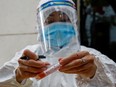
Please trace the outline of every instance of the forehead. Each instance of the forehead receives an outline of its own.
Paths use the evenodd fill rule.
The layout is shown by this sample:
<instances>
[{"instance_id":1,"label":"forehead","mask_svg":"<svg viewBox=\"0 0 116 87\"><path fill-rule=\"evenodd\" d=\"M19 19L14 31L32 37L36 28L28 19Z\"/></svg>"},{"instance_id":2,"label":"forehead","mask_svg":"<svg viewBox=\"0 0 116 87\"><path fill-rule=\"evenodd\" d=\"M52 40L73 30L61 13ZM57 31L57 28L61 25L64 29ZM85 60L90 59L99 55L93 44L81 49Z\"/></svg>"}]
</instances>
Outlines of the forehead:
<instances>
[{"instance_id":1,"label":"forehead","mask_svg":"<svg viewBox=\"0 0 116 87\"><path fill-rule=\"evenodd\" d=\"M70 22L70 19L69 18L64 12L60 11L55 11L50 14L49 15L45 21L45 24L50 24L56 22Z\"/></svg>"},{"instance_id":2,"label":"forehead","mask_svg":"<svg viewBox=\"0 0 116 87\"><path fill-rule=\"evenodd\" d=\"M69 17L63 12L61 11L55 11L53 12L48 16L57 16L55 15L59 16L57 15L61 16L61 15Z\"/></svg>"}]
</instances>

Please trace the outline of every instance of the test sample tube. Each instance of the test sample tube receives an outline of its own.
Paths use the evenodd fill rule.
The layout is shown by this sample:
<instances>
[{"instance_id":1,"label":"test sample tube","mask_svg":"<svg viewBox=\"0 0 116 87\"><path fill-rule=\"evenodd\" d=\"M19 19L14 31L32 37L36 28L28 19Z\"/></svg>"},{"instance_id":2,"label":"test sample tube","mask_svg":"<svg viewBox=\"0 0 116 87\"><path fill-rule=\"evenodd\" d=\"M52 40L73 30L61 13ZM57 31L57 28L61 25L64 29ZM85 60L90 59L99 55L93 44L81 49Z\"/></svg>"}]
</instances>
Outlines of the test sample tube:
<instances>
[{"instance_id":1,"label":"test sample tube","mask_svg":"<svg viewBox=\"0 0 116 87\"><path fill-rule=\"evenodd\" d=\"M36 79L40 80L41 79L45 77L59 69L60 65L59 63L58 63L54 65L49 68L36 76Z\"/></svg>"}]
</instances>

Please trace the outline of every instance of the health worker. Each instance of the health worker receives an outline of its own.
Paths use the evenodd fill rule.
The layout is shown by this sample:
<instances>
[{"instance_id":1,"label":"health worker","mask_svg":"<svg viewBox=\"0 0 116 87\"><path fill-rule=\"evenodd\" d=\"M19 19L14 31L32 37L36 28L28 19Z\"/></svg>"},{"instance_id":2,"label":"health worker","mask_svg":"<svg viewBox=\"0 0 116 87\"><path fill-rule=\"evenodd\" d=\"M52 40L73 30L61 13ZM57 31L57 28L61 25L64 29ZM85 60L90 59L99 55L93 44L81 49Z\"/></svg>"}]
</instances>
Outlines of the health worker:
<instances>
[{"instance_id":1,"label":"health worker","mask_svg":"<svg viewBox=\"0 0 116 87\"><path fill-rule=\"evenodd\" d=\"M0 68L0 87L116 87L116 63L114 62L109 58L98 51L92 48L85 47L80 45L79 37L78 22L78 18L77 20L78 15L75 6L74 2L71 0L40 0L39 4L37 8L37 24L38 36L37 34L38 43L34 45L30 45L18 52L16 54L10 61L6 63L1 67ZM60 65L56 71L45 77L41 79L37 78L37 76L41 73L47 70L50 74L49 69L50 67L57 63L61 64Z\"/></svg>"}]
</instances>

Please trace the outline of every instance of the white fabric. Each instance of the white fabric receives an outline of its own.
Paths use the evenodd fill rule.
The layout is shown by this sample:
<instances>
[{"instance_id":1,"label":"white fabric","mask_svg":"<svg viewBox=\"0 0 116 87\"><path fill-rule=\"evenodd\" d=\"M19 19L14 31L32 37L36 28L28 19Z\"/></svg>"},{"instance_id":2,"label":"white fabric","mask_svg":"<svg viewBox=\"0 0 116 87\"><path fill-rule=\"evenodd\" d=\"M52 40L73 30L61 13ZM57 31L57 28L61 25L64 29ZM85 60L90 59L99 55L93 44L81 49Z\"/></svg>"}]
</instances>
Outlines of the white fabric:
<instances>
[{"instance_id":1,"label":"white fabric","mask_svg":"<svg viewBox=\"0 0 116 87\"><path fill-rule=\"evenodd\" d=\"M37 9L43 4L50 1L54 1L52 0L40 0L39 4L38 5ZM71 0L66 0L69 1L72 3L75 3Z\"/></svg>"},{"instance_id":2,"label":"white fabric","mask_svg":"<svg viewBox=\"0 0 116 87\"><path fill-rule=\"evenodd\" d=\"M85 78L75 75L72 74L72 75L62 73L58 72L58 71L48 76L41 80L37 80L33 78L27 80L25 84L23 85L20 84L16 81L14 72L18 65L18 62L17 62L20 57L25 49L28 49L34 52L37 50L38 49L40 53L41 49L39 49L37 48L40 48L39 45L31 45L33 46L28 46L24 49L19 52L17 52L13 59L10 61L6 63L1 67L0 68L0 87L116 87L116 63L115 63L110 59L107 56L103 55L99 52L93 49L82 46L81 47L81 51L87 51L96 56L96 58L95 62L97 66L97 70L95 76L91 79Z\"/></svg>"},{"instance_id":3,"label":"white fabric","mask_svg":"<svg viewBox=\"0 0 116 87\"><path fill-rule=\"evenodd\" d=\"M56 11L60 11L66 14L71 21L71 22L76 30L77 31L78 31L77 22L77 14L76 9L72 8L74 7L64 5L62 6L63 5L59 6L60 5L56 6L58 5L54 6L50 6L40 11L39 10L41 6L47 2L51 3L49 2L54 0L40 0L39 4L37 8L37 29L39 33L38 34L38 39L40 43L41 41L39 37L40 37L40 32L42 32L41 28L42 29L44 29L45 25L44 24L46 20L50 15L52 13ZM66 0L72 3L73 4L75 3L71 0ZM77 37L79 37L79 34L77 34Z\"/></svg>"}]
</instances>

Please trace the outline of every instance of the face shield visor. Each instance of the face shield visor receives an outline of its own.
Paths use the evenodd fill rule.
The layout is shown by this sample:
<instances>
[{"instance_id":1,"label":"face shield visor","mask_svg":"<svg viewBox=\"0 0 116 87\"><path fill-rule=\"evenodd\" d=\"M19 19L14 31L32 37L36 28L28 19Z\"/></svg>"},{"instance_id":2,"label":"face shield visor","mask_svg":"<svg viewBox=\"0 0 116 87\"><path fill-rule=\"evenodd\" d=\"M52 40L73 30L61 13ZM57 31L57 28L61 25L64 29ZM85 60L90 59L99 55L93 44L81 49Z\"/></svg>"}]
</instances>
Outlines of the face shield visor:
<instances>
[{"instance_id":1,"label":"face shield visor","mask_svg":"<svg viewBox=\"0 0 116 87\"><path fill-rule=\"evenodd\" d=\"M72 43L76 43L77 45L77 52L79 49L78 50L79 46L79 41L78 36L79 36L77 28L77 20L76 9L75 11L73 3L67 1L65 2L59 2L51 1L46 3L45 4L41 6L43 7L38 8L37 18L38 24L38 39L40 43L41 43L43 47L45 52L50 51L57 51L65 47L66 47Z\"/></svg>"}]
</instances>

